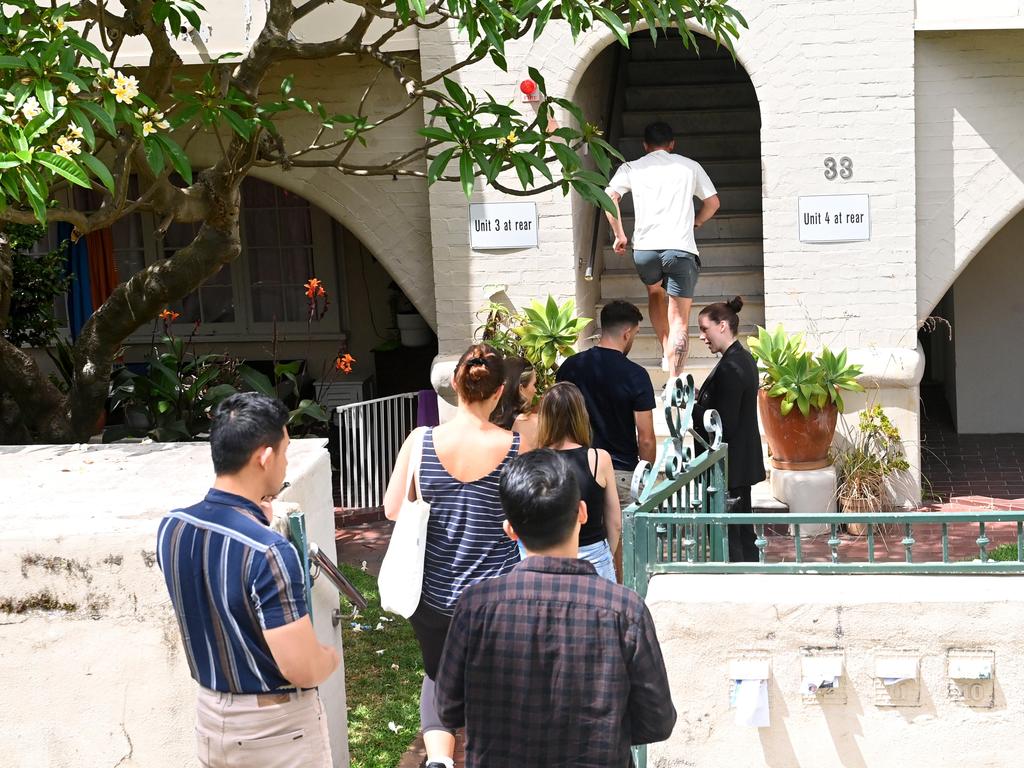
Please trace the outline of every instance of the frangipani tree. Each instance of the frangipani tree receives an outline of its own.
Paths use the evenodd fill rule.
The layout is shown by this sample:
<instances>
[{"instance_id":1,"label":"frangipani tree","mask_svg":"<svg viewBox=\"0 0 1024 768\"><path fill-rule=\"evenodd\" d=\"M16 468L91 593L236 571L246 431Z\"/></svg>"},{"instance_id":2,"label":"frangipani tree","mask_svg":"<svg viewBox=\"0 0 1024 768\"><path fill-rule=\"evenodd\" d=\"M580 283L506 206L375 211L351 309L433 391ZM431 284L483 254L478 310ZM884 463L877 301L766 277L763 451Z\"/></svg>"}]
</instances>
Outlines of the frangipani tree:
<instances>
[{"instance_id":1,"label":"frangipani tree","mask_svg":"<svg viewBox=\"0 0 1024 768\"><path fill-rule=\"evenodd\" d=\"M57 4L7 0L0 9L0 331L9 313L13 279L11 252L4 231L8 224L68 222L74 239L106 227L138 210L153 212L162 234L174 222L200 223L195 239L177 253L128 277L88 319L73 347L73 378L66 393L45 377L30 353L0 337L0 423L18 426L7 434L35 441L63 442L88 438L105 401L115 354L130 334L189 293L239 255L239 186L254 166L329 167L342 174L362 176L413 176L459 183L468 195L477 181L517 196L559 187L606 207L611 204L602 191L615 152L572 102L546 96L528 115L486 93L470 92L452 79L453 73L486 59L505 69L505 43L530 35L537 36L552 22L567 23L573 35L604 24L627 46L629 31L643 22L652 30L677 26L688 44L695 40L684 22L692 19L727 46L746 22L723 0L268 0L266 23L249 50L200 70L184 69L174 43L185 28L200 29L204 7L195 0L122 0L117 13L101 0ZM296 94L291 76L269 84L270 71L281 62L324 59L354 53L378 62L383 78L393 78L405 92L405 103L386 114L373 114L365 92L356 114L333 114L311 94ZM470 54L444 71L424 76L410 62L385 51L387 41L406 29L453 24L472 46ZM369 135L425 101L432 105L430 122L409 151L356 161L349 153ZM351 26L327 42L303 43L292 32L294 25L333 1L350 3L359 9ZM194 176L184 145L202 131L215 135L221 152L216 162ZM310 141L295 144L277 129L281 116L299 110L317 118ZM99 209L89 213L60 205L60 190L72 184L102 193ZM146 68L121 68L116 61L125 38L144 38L151 53ZM578 126L546 130L556 105L574 115ZM580 157L586 148L600 170L587 171ZM544 92L544 80L532 69L530 74Z\"/></svg>"}]
</instances>

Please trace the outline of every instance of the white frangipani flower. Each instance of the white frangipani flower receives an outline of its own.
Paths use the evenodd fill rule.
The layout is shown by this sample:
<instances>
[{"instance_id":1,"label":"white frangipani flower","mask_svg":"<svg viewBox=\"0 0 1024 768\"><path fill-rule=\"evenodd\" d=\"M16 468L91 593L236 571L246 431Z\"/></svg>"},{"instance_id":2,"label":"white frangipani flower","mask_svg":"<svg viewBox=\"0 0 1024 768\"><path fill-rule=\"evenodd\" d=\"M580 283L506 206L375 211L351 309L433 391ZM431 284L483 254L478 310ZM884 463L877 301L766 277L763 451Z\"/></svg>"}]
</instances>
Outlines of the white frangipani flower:
<instances>
[{"instance_id":1,"label":"white frangipani flower","mask_svg":"<svg viewBox=\"0 0 1024 768\"><path fill-rule=\"evenodd\" d=\"M21 111L22 115L28 120L31 120L43 112L35 96L31 96L22 104Z\"/></svg>"}]
</instances>

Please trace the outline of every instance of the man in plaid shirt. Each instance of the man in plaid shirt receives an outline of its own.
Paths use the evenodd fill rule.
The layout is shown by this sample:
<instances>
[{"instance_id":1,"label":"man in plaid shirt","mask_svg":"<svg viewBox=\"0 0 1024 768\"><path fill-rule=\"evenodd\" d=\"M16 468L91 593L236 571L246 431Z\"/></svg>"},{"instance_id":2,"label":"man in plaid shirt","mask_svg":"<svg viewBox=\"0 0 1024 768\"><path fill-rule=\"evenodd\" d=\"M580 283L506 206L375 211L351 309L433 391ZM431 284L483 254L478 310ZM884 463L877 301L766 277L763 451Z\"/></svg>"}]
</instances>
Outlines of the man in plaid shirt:
<instances>
[{"instance_id":1,"label":"man in plaid shirt","mask_svg":"<svg viewBox=\"0 0 1024 768\"><path fill-rule=\"evenodd\" d=\"M473 585L464 592L455 610L437 678L437 710L447 727L466 727L466 768L554 767L624 768L632 763L629 747L668 739L676 720L663 659L651 616L638 594L598 576L590 563L577 559L578 535L587 513L571 468L556 451L542 449L519 456L505 468L499 484L507 534L521 540L530 555L509 574Z\"/></svg>"}]
</instances>

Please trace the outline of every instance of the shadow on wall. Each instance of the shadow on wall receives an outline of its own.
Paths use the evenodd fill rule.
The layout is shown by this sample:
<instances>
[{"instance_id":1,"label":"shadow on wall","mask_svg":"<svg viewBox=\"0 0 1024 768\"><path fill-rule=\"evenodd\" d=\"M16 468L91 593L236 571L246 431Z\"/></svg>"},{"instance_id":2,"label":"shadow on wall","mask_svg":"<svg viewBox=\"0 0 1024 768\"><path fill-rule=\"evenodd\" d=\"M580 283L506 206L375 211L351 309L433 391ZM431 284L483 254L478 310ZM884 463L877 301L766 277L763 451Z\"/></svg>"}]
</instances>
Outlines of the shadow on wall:
<instances>
[{"instance_id":1,"label":"shadow on wall","mask_svg":"<svg viewBox=\"0 0 1024 768\"><path fill-rule=\"evenodd\" d=\"M918 321L929 315L971 259L1024 205L1024 134L1019 129L1024 120L1024 101L1016 97L1024 86L1024 30L918 33L915 48L916 165L917 175Z\"/></svg>"}]
</instances>

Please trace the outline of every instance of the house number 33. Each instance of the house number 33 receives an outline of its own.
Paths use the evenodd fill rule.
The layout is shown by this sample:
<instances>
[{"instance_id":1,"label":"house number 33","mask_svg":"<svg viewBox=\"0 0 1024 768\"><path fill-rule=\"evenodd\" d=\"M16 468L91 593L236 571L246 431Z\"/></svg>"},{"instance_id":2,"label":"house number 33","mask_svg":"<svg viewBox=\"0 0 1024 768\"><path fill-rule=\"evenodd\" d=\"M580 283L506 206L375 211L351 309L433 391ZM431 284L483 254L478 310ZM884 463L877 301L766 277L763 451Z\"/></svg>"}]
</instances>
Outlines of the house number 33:
<instances>
[{"instance_id":1,"label":"house number 33","mask_svg":"<svg viewBox=\"0 0 1024 768\"><path fill-rule=\"evenodd\" d=\"M844 180L852 179L853 173L853 163L851 158L843 156L838 161L833 157L826 157L824 161L825 170L824 175L827 180L834 180L838 177Z\"/></svg>"}]
</instances>

